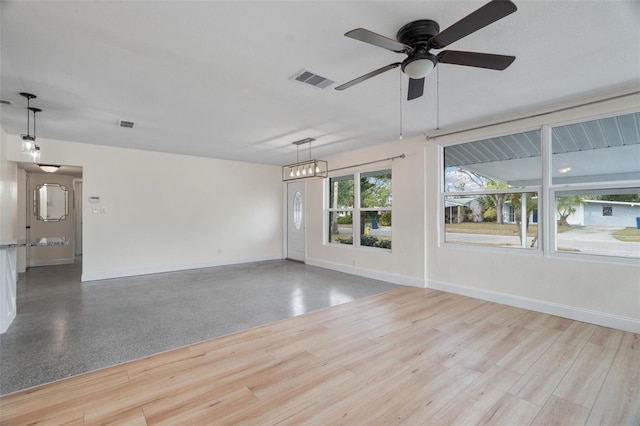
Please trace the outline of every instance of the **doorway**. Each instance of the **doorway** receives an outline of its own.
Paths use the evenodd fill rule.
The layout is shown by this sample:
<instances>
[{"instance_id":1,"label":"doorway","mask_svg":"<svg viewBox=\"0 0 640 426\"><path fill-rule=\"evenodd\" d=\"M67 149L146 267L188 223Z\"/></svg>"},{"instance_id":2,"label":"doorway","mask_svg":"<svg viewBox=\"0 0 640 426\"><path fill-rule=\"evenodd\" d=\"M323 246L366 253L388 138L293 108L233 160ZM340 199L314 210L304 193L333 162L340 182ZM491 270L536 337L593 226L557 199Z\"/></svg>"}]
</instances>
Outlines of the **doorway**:
<instances>
[{"instance_id":1,"label":"doorway","mask_svg":"<svg viewBox=\"0 0 640 426\"><path fill-rule=\"evenodd\" d=\"M287 184L287 259L305 262L305 223L306 219L305 214L305 186L304 182L292 182Z\"/></svg>"},{"instance_id":2,"label":"doorway","mask_svg":"<svg viewBox=\"0 0 640 426\"><path fill-rule=\"evenodd\" d=\"M23 273L28 267L48 266L75 263L80 263L82 258L82 200L83 168L79 166L71 166L61 165L57 171L50 173L44 173L36 163L18 163L18 238L29 240L45 237L67 237L70 243L66 246L20 248L17 253L17 271ZM61 203L57 203L55 197L47 201L47 211L51 209L51 213L56 212L54 205L66 206L63 214L56 218L48 218L44 221L35 214L36 202L35 190L41 189L44 184L48 187L45 195L49 196L49 187L53 188L54 192L66 191ZM48 201L52 203L51 208Z\"/></svg>"},{"instance_id":3,"label":"doorway","mask_svg":"<svg viewBox=\"0 0 640 426\"><path fill-rule=\"evenodd\" d=\"M26 267L48 266L72 263L74 262L75 221L75 210L73 204L73 176L58 174L27 172L26 213L27 240L51 237L63 237L69 240L69 245L46 247L31 247L27 252Z\"/></svg>"}]
</instances>

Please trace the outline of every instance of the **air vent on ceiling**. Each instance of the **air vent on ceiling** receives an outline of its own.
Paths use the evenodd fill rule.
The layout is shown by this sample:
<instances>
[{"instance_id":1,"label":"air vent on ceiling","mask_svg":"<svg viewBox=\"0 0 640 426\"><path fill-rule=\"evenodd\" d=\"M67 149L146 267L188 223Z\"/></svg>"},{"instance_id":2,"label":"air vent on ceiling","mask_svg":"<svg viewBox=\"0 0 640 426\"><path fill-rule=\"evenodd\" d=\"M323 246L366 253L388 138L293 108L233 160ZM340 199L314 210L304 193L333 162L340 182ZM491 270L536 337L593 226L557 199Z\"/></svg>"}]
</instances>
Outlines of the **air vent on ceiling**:
<instances>
[{"instance_id":1,"label":"air vent on ceiling","mask_svg":"<svg viewBox=\"0 0 640 426\"><path fill-rule=\"evenodd\" d=\"M327 78L314 73L303 69L291 77L291 79L296 81L310 85L317 88L324 89L329 86L335 82Z\"/></svg>"},{"instance_id":2,"label":"air vent on ceiling","mask_svg":"<svg viewBox=\"0 0 640 426\"><path fill-rule=\"evenodd\" d=\"M119 122L119 126L121 127L128 128L132 128L135 126L135 122L131 121L121 120Z\"/></svg>"}]
</instances>

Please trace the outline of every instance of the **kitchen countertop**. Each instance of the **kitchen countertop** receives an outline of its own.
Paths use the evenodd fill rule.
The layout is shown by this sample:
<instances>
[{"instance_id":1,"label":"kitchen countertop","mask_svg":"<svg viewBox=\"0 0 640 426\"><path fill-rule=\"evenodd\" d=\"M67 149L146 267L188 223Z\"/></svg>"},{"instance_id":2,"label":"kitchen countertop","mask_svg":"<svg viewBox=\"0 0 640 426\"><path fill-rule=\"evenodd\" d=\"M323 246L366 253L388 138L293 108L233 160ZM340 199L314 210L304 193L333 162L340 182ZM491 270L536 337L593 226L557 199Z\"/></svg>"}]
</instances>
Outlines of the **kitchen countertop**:
<instances>
[{"instance_id":1,"label":"kitchen countertop","mask_svg":"<svg viewBox=\"0 0 640 426\"><path fill-rule=\"evenodd\" d=\"M32 239L28 241L24 239L17 239L5 241L0 241L0 249L24 247L58 246L68 245L70 241L66 238L62 237L45 237L43 238L38 238Z\"/></svg>"}]
</instances>

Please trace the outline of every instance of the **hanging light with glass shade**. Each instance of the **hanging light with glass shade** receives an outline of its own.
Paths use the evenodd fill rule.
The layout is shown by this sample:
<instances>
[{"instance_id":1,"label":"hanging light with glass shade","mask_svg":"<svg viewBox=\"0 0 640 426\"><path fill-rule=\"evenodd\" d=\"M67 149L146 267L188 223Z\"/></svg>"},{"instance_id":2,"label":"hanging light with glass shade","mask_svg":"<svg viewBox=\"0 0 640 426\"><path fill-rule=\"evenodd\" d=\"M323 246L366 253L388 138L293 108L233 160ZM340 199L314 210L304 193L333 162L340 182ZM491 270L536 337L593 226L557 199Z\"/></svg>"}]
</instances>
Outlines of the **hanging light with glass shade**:
<instances>
[{"instance_id":1,"label":"hanging light with glass shade","mask_svg":"<svg viewBox=\"0 0 640 426\"><path fill-rule=\"evenodd\" d=\"M38 162L40 158L40 148L37 144L36 137L36 113L41 112L41 109L30 106L30 100L36 98L36 96L27 92L22 92L19 94L27 99L27 133L22 135L21 134L22 142L22 152L30 157L33 162ZM33 114L33 135L30 134L30 115Z\"/></svg>"},{"instance_id":2,"label":"hanging light with glass shade","mask_svg":"<svg viewBox=\"0 0 640 426\"><path fill-rule=\"evenodd\" d=\"M32 94L24 92L22 92L19 94L27 99L27 133L21 135L22 141L22 152L25 154L30 155L33 151L35 147L35 137L30 135L30 100L36 98L36 96Z\"/></svg>"},{"instance_id":3,"label":"hanging light with glass shade","mask_svg":"<svg viewBox=\"0 0 640 426\"><path fill-rule=\"evenodd\" d=\"M287 181L317 178L323 178L328 176L328 161L311 159L311 142L316 140L313 138L307 138L291 143L297 146L297 159L296 163L284 166L283 167L283 181ZM309 160L305 161L299 161L299 147L304 144L309 144Z\"/></svg>"}]
</instances>

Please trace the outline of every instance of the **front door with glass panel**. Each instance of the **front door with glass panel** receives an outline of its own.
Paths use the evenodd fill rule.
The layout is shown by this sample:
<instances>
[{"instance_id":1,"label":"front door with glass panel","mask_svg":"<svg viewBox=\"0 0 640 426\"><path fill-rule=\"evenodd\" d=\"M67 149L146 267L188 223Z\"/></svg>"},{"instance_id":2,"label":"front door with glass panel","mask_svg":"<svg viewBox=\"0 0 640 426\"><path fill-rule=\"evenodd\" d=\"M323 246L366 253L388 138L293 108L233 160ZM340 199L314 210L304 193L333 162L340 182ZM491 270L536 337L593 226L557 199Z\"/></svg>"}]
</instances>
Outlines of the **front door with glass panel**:
<instances>
[{"instance_id":1,"label":"front door with glass panel","mask_svg":"<svg viewBox=\"0 0 640 426\"><path fill-rule=\"evenodd\" d=\"M305 211L304 182L295 182L293 183L288 183L287 224L287 258L290 259L304 262L305 258Z\"/></svg>"}]
</instances>

